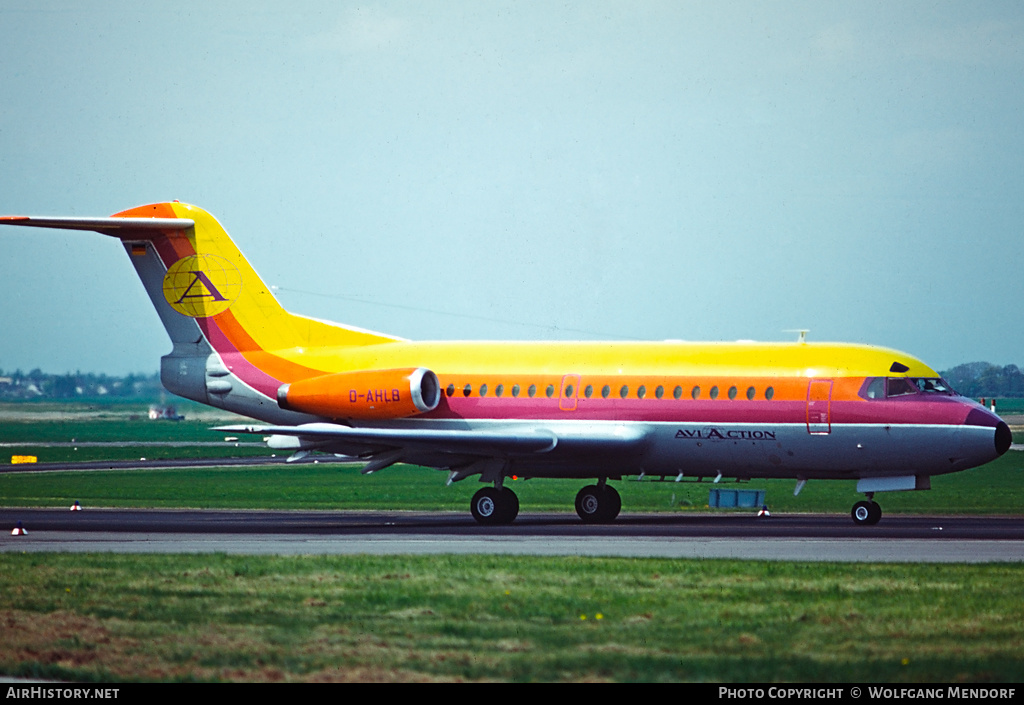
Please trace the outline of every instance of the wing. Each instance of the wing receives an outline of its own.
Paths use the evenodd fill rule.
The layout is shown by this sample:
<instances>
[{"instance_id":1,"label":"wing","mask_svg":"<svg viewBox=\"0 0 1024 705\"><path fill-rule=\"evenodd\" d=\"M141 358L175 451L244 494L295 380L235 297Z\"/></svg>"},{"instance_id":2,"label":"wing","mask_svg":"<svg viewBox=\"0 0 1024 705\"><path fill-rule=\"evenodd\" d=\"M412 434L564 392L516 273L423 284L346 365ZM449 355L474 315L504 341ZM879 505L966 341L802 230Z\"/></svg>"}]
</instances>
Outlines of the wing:
<instances>
[{"instance_id":1,"label":"wing","mask_svg":"<svg viewBox=\"0 0 1024 705\"><path fill-rule=\"evenodd\" d=\"M634 448L645 439L644 431L626 426L579 426L572 429L561 427L557 431L535 427L495 429L440 429L413 427L357 428L331 423L312 423L295 426L263 426L235 425L219 427L215 430L228 432L270 435L268 443L271 447L296 450L321 450L358 456L369 461L362 472L372 472L399 462L408 462L436 467L467 468L462 477L482 471L481 461L500 461L549 454L557 448L570 451L584 449L591 452Z\"/></svg>"}]
</instances>

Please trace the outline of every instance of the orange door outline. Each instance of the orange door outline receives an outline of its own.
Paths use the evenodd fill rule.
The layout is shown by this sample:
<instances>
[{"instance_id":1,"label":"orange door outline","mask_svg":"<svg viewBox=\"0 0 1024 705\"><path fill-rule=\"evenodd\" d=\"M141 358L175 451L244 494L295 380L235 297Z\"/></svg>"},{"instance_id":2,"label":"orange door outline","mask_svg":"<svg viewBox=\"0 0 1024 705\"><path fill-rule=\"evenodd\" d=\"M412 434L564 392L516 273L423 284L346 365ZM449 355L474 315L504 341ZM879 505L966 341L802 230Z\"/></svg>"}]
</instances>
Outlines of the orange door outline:
<instances>
[{"instance_id":1,"label":"orange door outline","mask_svg":"<svg viewBox=\"0 0 1024 705\"><path fill-rule=\"evenodd\" d=\"M808 384L806 417L807 429L809 434L829 434L831 429L830 408L833 381L829 379L811 379Z\"/></svg>"}]
</instances>

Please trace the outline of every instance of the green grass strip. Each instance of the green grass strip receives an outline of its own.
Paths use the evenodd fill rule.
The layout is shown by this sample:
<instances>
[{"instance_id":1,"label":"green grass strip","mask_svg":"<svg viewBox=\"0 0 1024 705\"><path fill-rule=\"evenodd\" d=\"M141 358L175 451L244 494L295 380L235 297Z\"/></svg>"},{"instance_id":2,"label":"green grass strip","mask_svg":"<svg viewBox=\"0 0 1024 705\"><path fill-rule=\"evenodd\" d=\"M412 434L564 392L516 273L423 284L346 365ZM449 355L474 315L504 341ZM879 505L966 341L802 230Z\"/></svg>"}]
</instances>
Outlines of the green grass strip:
<instances>
[{"instance_id":1,"label":"green grass strip","mask_svg":"<svg viewBox=\"0 0 1024 705\"><path fill-rule=\"evenodd\" d=\"M1019 597L1024 568L1018 565L868 565L680 560L450 556L306 556L302 557L0 554L0 673L75 680L226 680L773 681L1017 681L1024 677L1024 602Z\"/></svg>"},{"instance_id":2,"label":"green grass strip","mask_svg":"<svg viewBox=\"0 0 1024 705\"><path fill-rule=\"evenodd\" d=\"M322 462L318 464L230 468L0 474L0 506L65 506L78 499L85 507L193 507L202 508L468 510L469 497L482 485L473 479L447 486L445 472L411 466L396 466L368 476L360 475L357 466ZM766 489L767 502L773 511L847 513L858 498L855 481L810 481L798 497L793 497L793 480L756 480L748 483L672 482L626 480L612 483L622 494L624 512L676 512L705 511L710 488ZM879 493L876 497L886 514L1020 514L1024 501L1024 485L1019 480L1024 470L1024 453L1012 452L985 467L933 478L931 491ZM520 498L521 511L547 511L572 512L575 494L588 481L535 479L507 482Z\"/></svg>"}]
</instances>

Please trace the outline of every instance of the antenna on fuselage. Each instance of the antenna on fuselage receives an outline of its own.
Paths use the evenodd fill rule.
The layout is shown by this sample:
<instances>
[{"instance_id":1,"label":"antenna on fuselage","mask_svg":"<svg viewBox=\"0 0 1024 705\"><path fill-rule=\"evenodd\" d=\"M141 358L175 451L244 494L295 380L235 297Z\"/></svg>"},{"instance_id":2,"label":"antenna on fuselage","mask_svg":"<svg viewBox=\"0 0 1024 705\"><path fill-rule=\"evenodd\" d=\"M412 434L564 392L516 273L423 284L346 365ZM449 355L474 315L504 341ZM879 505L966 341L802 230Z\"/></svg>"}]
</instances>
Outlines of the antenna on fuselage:
<instances>
[{"instance_id":1,"label":"antenna on fuselage","mask_svg":"<svg viewBox=\"0 0 1024 705\"><path fill-rule=\"evenodd\" d=\"M806 339L809 329L787 329L782 332L797 332L799 335L797 342L803 344L807 343Z\"/></svg>"}]
</instances>

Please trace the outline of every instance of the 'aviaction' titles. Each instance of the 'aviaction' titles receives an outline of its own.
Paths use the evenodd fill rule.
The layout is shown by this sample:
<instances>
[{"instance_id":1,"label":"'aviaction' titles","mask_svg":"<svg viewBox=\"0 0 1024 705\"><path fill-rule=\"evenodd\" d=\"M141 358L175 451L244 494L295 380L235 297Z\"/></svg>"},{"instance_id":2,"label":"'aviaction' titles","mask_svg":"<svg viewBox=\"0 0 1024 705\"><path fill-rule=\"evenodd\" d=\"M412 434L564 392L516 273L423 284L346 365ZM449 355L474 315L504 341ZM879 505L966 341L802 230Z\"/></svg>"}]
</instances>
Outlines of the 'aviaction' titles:
<instances>
[{"instance_id":1,"label":"'aviaction' titles","mask_svg":"<svg viewBox=\"0 0 1024 705\"><path fill-rule=\"evenodd\" d=\"M724 430L714 427L707 427L700 429L678 429L675 438L686 439L727 440L776 440L776 432L767 430L748 430L738 429Z\"/></svg>"}]
</instances>

